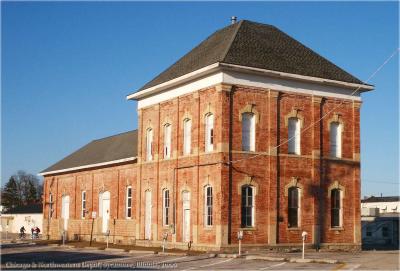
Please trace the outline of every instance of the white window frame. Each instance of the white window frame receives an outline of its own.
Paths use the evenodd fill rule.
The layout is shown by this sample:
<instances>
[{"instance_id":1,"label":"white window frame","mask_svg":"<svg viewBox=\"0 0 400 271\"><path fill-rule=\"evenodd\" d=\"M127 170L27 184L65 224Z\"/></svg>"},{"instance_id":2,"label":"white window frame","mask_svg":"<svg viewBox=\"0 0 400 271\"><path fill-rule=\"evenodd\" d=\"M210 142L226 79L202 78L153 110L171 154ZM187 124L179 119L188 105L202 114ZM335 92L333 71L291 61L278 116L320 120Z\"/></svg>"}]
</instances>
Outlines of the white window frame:
<instances>
[{"instance_id":1,"label":"white window frame","mask_svg":"<svg viewBox=\"0 0 400 271\"><path fill-rule=\"evenodd\" d=\"M340 158L342 157L342 124L339 122L335 121L330 123L330 153L331 157Z\"/></svg>"},{"instance_id":2,"label":"white window frame","mask_svg":"<svg viewBox=\"0 0 400 271\"><path fill-rule=\"evenodd\" d=\"M208 113L205 118L205 152L212 152L213 150L214 141L215 137L214 132L214 116L212 113Z\"/></svg>"},{"instance_id":3,"label":"white window frame","mask_svg":"<svg viewBox=\"0 0 400 271\"><path fill-rule=\"evenodd\" d=\"M183 120L183 154L186 155L190 155L191 153L191 131L192 123L191 119L187 118Z\"/></svg>"},{"instance_id":4,"label":"white window frame","mask_svg":"<svg viewBox=\"0 0 400 271\"><path fill-rule=\"evenodd\" d=\"M250 112L246 112L242 113L242 150L245 151L255 151L255 128L256 130L255 123L255 114Z\"/></svg>"},{"instance_id":5,"label":"white window frame","mask_svg":"<svg viewBox=\"0 0 400 271\"><path fill-rule=\"evenodd\" d=\"M301 153L301 120L298 118L294 117L290 117L288 120L288 152L289 154L293 154L300 155Z\"/></svg>"},{"instance_id":6,"label":"white window frame","mask_svg":"<svg viewBox=\"0 0 400 271\"><path fill-rule=\"evenodd\" d=\"M126 191L126 205L125 203L126 217L127 219L131 219L132 217L132 207L133 199L132 195L133 191L132 190L132 186L127 186ZM129 215L129 209L131 213L130 217ZM130 197L129 194L129 189L130 191ZM129 198L130 200L130 206L129 203Z\"/></svg>"},{"instance_id":7,"label":"white window frame","mask_svg":"<svg viewBox=\"0 0 400 271\"><path fill-rule=\"evenodd\" d=\"M146 131L146 161L152 161L153 159L152 151L153 145L153 129L149 128Z\"/></svg>"},{"instance_id":8,"label":"white window frame","mask_svg":"<svg viewBox=\"0 0 400 271\"><path fill-rule=\"evenodd\" d=\"M170 209L170 193L169 189L164 189L162 195L163 195L162 200L163 198L163 226L169 226L170 222L170 216L171 218ZM167 198L167 194L168 192L168 196ZM167 200L168 198L168 202Z\"/></svg>"},{"instance_id":9,"label":"white window frame","mask_svg":"<svg viewBox=\"0 0 400 271\"><path fill-rule=\"evenodd\" d=\"M81 218L83 219L85 218L86 208L86 191L82 191L81 196Z\"/></svg>"},{"instance_id":10,"label":"white window frame","mask_svg":"<svg viewBox=\"0 0 400 271\"><path fill-rule=\"evenodd\" d=\"M213 200L214 202L213 195L213 187L210 185L206 185L204 188L204 225L207 227L212 227L213 225ZM210 203L212 204L208 205L208 200L209 197L211 198ZM210 196L208 194L210 188L211 194ZM210 224L208 218L211 217L211 221Z\"/></svg>"},{"instance_id":11,"label":"white window frame","mask_svg":"<svg viewBox=\"0 0 400 271\"><path fill-rule=\"evenodd\" d=\"M337 226L333 226L331 222L331 228L342 228L343 226L343 191L341 189L337 188L330 190L331 195L329 196L332 196L332 191L337 190L339 191L339 202L340 206L339 211L339 225ZM331 214L332 216L332 212L331 210ZM331 208L332 210L332 205ZM331 220L332 222L332 217Z\"/></svg>"},{"instance_id":12,"label":"white window frame","mask_svg":"<svg viewBox=\"0 0 400 271\"><path fill-rule=\"evenodd\" d=\"M167 122L164 126L164 159L169 159L171 156L171 148L172 130L172 125L168 123Z\"/></svg>"},{"instance_id":13,"label":"white window frame","mask_svg":"<svg viewBox=\"0 0 400 271\"><path fill-rule=\"evenodd\" d=\"M248 187L252 190L252 194L251 213L251 225L242 225L240 226L243 227L250 228L255 227L255 191L256 191L254 186L250 185L243 185L241 188L241 201L243 198L243 194L242 196L243 189L244 187ZM243 217L243 212L241 209L241 214ZM243 207L241 202L241 208ZM246 195L246 199L247 201L247 197ZM240 223L242 224L242 222Z\"/></svg>"},{"instance_id":14,"label":"white window frame","mask_svg":"<svg viewBox=\"0 0 400 271\"><path fill-rule=\"evenodd\" d=\"M287 191L288 191L288 210L289 208L290 200L289 202L290 193L290 189L294 188L295 189L297 190L297 198L298 196L297 203L297 226L293 227L295 226L288 227L291 228L300 228L301 226L301 200L302 192L300 187L294 186L290 186L292 187L289 187ZM289 217L289 212L288 215Z\"/></svg>"}]
</instances>

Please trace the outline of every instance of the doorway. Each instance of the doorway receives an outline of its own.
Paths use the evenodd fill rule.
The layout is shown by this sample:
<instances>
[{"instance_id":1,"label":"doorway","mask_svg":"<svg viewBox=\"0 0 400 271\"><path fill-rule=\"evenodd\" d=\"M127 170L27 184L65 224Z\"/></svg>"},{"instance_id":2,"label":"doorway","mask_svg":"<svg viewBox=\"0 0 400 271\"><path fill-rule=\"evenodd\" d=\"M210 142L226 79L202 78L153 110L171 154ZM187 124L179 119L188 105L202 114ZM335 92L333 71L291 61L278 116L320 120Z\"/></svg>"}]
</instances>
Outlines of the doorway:
<instances>
[{"instance_id":1,"label":"doorway","mask_svg":"<svg viewBox=\"0 0 400 271\"><path fill-rule=\"evenodd\" d=\"M186 191L183 191L182 195L183 209L183 220L182 218L183 223L182 227L183 231L183 242L189 242L190 240L190 219L191 221L190 212L190 192Z\"/></svg>"}]
</instances>

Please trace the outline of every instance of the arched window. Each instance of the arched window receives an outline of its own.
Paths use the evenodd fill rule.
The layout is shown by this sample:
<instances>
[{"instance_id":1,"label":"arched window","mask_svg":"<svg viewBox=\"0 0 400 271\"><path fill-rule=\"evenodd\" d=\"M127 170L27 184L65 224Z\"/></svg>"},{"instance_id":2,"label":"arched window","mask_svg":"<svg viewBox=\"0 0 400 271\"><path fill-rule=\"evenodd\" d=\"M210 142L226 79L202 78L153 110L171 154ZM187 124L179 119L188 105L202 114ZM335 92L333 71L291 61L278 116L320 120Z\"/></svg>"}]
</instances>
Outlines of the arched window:
<instances>
[{"instance_id":1,"label":"arched window","mask_svg":"<svg viewBox=\"0 0 400 271\"><path fill-rule=\"evenodd\" d=\"M82 191L81 197L82 201L81 209L82 213L81 214L81 218L83 219L85 218L86 208L86 191Z\"/></svg>"},{"instance_id":2,"label":"arched window","mask_svg":"<svg viewBox=\"0 0 400 271\"><path fill-rule=\"evenodd\" d=\"M150 127L146 132L146 159L147 161L151 161L153 158L152 152L153 142L153 131Z\"/></svg>"},{"instance_id":3,"label":"arched window","mask_svg":"<svg viewBox=\"0 0 400 271\"><path fill-rule=\"evenodd\" d=\"M168 189L164 189L163 192L163 224L164 226L168 226L169 225L170 205L170 196L169 191Z\"/></svg>"},{"instance_id":4,"label":"arched window","mask_svg":"<svg viewBox=\"0 0 400 271\"><path fill-rule=\"evenodd\" d=\"M164 125L164 158L166 159L170 158L171 154L171 124L168 123Z\"/></svg>"},{"instance_id":5,"label":"arched window","mask_svg":"<svg viewBox=\"0 0 400 271\"><path fill-rule=\"evenodd\" d=\"M245 185L246 186L242 186L241 193L241 226L244 227L253 227L254 225L254 217L255 213L254 204L254 188L253 186Z\"/></svg>"},{"instance_id":6,"label":"arched window","mask_svg":"<svg viewBox=\"0 0 400 271\"><path fill-rule=\"evenodd\" d=\"M183 146L183 154L186 155L190 154L191 152L191 120L187 118L187 119L184 120L183 127L184 131Z\"/></svg>"},{"instance_id":7,"label":"arched window","mask_svg":"<svg viewBox=\"0 0 400 271\"><path fill-rule=\"evenodd\" d=\"M132 187L130 186L129 185L126 189L126 218L131 218L132 216Z\"/></svg>"},{"instance_id":8,"label":"arched window","mask_svg":"<svg viewBox=\"0 0 400 271\"><path fill-rule=\"evenodd\" d=\"M342 227L342 191L339 189L335 189L331 190L331 226L332 228L337 227Z\"/></svg>"},{"instance_id":9,"label":"arched window","mask_svg":"<svg viewBox=\"0 0 400 271\"><path fill-rule=\"evenodd\" d=\"M208 185L205 188L204 194L205 198L204 197L205 203L205 218L204 218L206 227L207 226L212 226L213 224L213 194L212 187Z\"/></svg>"},{"instance_id":10,"label":"arched window","mask_svg":"<svg viewBox=\"0 0 400 271\"><path fill-rule=\"evenodd\" d=\"M210 113L206 115L205 120L205 150L206 152L210 152L213 151L214 135L214 118L213 114Z\"/></svg>"},{"instance_id":11,"label":"arched window","mask_svg":"<svg viewBox=\"0 0 400 271\"><path fill-rule=\"evenodd\" d=\"M288 227L291 228L295 228L299 227L299 221L300 201L300 197L299 188L297 187L290 187L288 190Z\"/></svg>"},{"instance_id":12,"label":"arched window","mask_svg":"<svg viewBox=\"0 0 400 271\"><path fill-rule=\"evenodd\" d=\"M295 117L292 117L288 119L288 152L291 154L295 154L300 155L300 138L301 140L300 133L300 119L299 119Z\"/></svg>"},{"instance_id":13,"label":"arched window","mask_svg":"<svg viewBox=\"0 0 400 271\"><path fill-rule=\"evenodd\" d=\"M242 150L245 151L255 151L255 114L247 112L246 113L242 113Z\"/></svg>"},{"instance_id":14,"label":"arched window","mask_svg":"<svg viewBox=\"0 0 400 271\"><path fill-rule=\"evenodd\" d=\"M342 127L340 123L338 122L331 122L330 125L330 153L332 157L340 158L342 154Z\"/></svg>"}]
</instances>

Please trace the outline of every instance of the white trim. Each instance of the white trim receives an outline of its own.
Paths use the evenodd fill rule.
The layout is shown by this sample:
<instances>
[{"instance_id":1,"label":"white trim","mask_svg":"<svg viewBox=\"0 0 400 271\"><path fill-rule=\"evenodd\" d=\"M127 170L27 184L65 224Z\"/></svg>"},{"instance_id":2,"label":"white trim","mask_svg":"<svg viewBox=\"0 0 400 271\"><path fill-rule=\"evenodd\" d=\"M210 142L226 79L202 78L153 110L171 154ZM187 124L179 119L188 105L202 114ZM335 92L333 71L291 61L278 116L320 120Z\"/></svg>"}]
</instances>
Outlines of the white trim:
<instances>
[{"instance_id":1,"label":"white trim","mask_svg":"<svg viewBox=\"0 0 400 271\"><path fill-rule=\"evenodd\" d=\"M190 81L194 81L199 78L207 76L212 73L222 74L228 71L257 74L259 75L281 79L288 79L291 81L299 81L328 86L350 89L356 90L358 87L360 92L372 90L375 88L369 85L353 83L310 76L281 72L270 70L251 67L231 64L223 63L215 63L210 65L176 78L149 88L141 90L127 96L126 100L139 100L158 93L164 90L170 89L174 87L188 83ZM192 91L200 88L192 88ZM203 79L193 82L197 83Z\"/></svg>"},{"instance_id":2,"label":"white trim","mask_svg":"<svg viewBox=\"0 0 400 271\"><path fill-rule=\"evenodd\" d=\"M128 100L135 99L139 99L144 97L155 93L156 92L160 91L169 87L172 87L178 84L181 84L199 77L208 74L217 69L220 65L220 63L215 63L210 65L194 71L184 75L168 81L149 88L142 90L139 91L129 95L125 98Z\"/></svg>"},{"instance_id":3,"label":"white trim","mask_svg":"<svg viewBox=\"0 0 400 271\"><path fill-rule=\"evenodd\" d=\"M281 72L270 70L251 67L232 64L220 63L220 67L227 67L233 70L244 71L252 71L250 72L260 73L276 77L280 77L285 78L297 80L311 82L320 83L348 88L360 88L360 90L372 90L375 88L369 85L363 84L352 83L341 81L310 76Z\"/></svg>"},{"instance_id":4,"label":"white trim","mask_svg":"<svg viewBox=\"0 0 400 271\"><path fill-rule=\"evenodd\" d=\"M91 164L75 167L58 170L45 172L40 173L37 175L43 176L53 174L61 173L71 171L96 167L103 166L120 163L131 161L133 161L137 159L137 157L128 157L130 158L125 158L111 161L99 163Z\"/></svg>"},{"instance_id":5,"label":"white trim","mask_svg":"<svg viewBox=\"0 0 400 271\"><path fill-rule=\"evenodd\" d=\"M323 97L345 99L357 101L361 101L360 92L373 89L373 86L362 85L305 76L288 74L265 70L245 67L240 69L233 65L220 69L212 69L208 74L204 74L200 77L196 76L191 81L187 78L179 85L171 85L158 89L153 87L151 93L144 90L135 94L135 98L138 102L138 109L144 108L156 104L203 89L220 84L240 85L287 92L318 96ZM351 95L359 86L359 91ZM142 95L143 91L147 94Z\"/></svg>"}]
</instances>

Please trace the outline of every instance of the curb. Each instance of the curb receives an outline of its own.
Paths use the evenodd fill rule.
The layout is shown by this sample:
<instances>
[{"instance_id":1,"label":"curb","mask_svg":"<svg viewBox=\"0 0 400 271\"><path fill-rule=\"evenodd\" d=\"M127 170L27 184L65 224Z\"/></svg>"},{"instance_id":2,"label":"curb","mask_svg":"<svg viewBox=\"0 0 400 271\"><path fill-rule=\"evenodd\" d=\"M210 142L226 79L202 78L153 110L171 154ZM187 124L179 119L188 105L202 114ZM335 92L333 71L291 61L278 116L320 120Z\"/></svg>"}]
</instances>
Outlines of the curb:
<instances>
[{"instance_id":1,"label":"curb","mask_svg":"<svg viewBox=\"0 0 400 271\"><path fill-rule=\"evenodd\" d=\"M157 252L159 253L154 253L161 256L187 256L188 254L189 253L181 252Z\"/></svg>"},{"instance_id":2,"label":"curb","mask_svg":"<svg viewBox=\"0 0 400 271\"><path fill-rule=\"evenodd\" d=\"M308 259L294 258L274 257L265 256L249 255L250 256L245 256L245 259L248 260L256 260L275 261L282 262L286 261L292 263L319 263L332 264L336 264L340 262L338 260L330 259Z\"/></svg>"},{"instance_id":3,"label":"curb","mask_svg":"<svg viewBox=\"0 0 400 271\"><path fill-rule=\"evenodd\" d=\"M57 247L61 245L57 244L48 244L47 246L53 247Z\"/></svg>"},{"instance_id":4,"label":"curb","mask_svg":"<svg viewBox=\"0 0 400 271\"><path fill-rule=\"evenodd\" d=\"M125 249L117 248L106 248L103 250L113 252L126 252L126 250Z\"/></svg>"},{"instance_id":5,"label":"curb","mask_svg":"<svg viewBox=\"0 0 400 271\"><path fill-rule=\"evenodd\" d=\"M217 254L216 257L223 258L236 258L243 257L243 255L233 254Z\"/></svg>"},{"instance_id":6,"label":"curb","mask_svg":"<svg viewBox=\"0 0 400 271\"><path fill-rule=\"evenodd\" d=\"M72 249L76 247L72 245L57 245L61 248L68 248Z\"/></svg>"},{"instance_id":7,"label":"curb","mask_svg":"<svg viewBox=\"0 0 400 271\"><path fill-rule=\"evenodd\" d=\"M246 256L245 259L248 260L257 260L274 261L279 261L279 262L283 261L287 261L287 259L283 257L276 257L264 256L260 256L252 255L250 256Z\"/></svg>"},{"instance_id":8,"label":"curb","mask_svg":"<svg viewBox=\"0 0 400 271\"><path fill-rule=\"evenodd\" d=\"M92 247L88 246L90 247L81 247L81 249L92 250L101 250L104 248L98 247Z\"/></svg>"},{"instance_id":9,"label":"curb","mask_svg":"<svg viewBox=\"0 0 400 271\"><path fill-rule=\"evenodd\" d=\"M330 259L307 259L295 258L291 258L290 257L289 262L294 263L317 263L332 264L336 264L340 262L338 260Z\"/></svg>"},{"instance_id":10,"label":"curb","mask_svg":"<svg viewBox=\"0 0 400 271\"><path fill-rule=\"evenodd\" d=\"M129 250L129 253L134 254L158 254L154 251L147 250L149 251L143 250Z\"/></svg>"}]
</instances>

